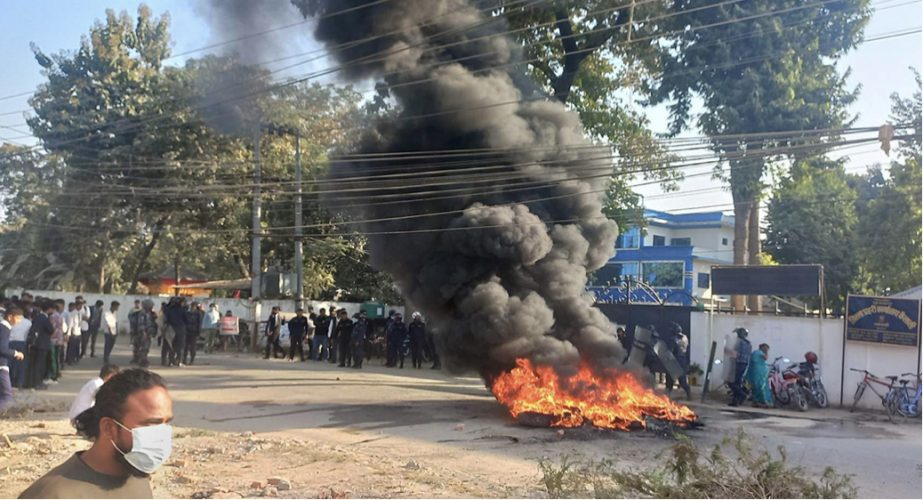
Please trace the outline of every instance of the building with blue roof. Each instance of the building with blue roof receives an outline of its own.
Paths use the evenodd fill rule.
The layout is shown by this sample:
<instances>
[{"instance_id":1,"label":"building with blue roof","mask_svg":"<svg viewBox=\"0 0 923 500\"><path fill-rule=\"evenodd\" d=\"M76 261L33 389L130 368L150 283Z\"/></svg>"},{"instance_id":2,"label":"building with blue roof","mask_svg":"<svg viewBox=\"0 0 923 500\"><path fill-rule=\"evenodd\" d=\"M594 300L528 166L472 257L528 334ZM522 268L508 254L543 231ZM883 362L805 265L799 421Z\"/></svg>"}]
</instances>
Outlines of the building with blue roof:
<instances>
[{"instance_id":1,"label":"building with blue roof","mask_svg":"<svg viewBox=\"0 0 923 500\"><path fill-rule=\"evenodd\" d=\"M630 227L623 230L616 243L615 254L604 267L592 274L588 287L600 302L627 302L630 297L631 302L661 302L688 306L711 298L711 266L733 264L734 217L720 212L704 212L680 214L645 209L646 228Z\"/></svg>"}]
</instances>

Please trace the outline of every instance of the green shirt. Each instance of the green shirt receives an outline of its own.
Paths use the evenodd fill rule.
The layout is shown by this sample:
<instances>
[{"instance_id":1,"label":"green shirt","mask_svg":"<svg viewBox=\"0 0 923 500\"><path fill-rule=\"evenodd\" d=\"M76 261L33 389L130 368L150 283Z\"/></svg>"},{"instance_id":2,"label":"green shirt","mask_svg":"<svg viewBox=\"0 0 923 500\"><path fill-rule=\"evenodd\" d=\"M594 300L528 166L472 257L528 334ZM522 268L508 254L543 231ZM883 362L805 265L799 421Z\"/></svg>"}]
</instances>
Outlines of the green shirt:
<instances>
[{"instance_id":1,"label":"green shirt","mask_svg":"<svg viewBox=\"0 0 923 500\"><path fill-rule=\"evenodd\" d=\"M118 477L98 472L89 467L79 456L84 452L77 452L66 461L37 480L18 497L23 499L40 498L153 498L149 478L144 478L132 476L126 477Z\"/></svg>"}]
</instances>

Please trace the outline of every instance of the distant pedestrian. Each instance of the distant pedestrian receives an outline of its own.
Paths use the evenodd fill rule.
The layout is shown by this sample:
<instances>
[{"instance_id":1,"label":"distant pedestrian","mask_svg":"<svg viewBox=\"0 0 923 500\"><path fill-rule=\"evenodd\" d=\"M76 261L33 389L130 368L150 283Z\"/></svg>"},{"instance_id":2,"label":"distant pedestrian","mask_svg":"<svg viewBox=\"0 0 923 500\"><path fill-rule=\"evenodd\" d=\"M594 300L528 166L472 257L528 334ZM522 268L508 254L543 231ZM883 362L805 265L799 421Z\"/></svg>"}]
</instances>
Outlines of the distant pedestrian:
<instances>
[{"instance_id":1,"label":"distant pedestrian","mask_svg":"<svg viewBox=\"0 0 923 500\"><path fill-rule=\"evenodd\" d=\"M750 362L747 372L747 381L749 382L752 392L751 397L755 406L765 408L773 406L773 398L768 381L769 374L768 355L770 347L768 344L764 343L759 345L758 349L754 350L750 357Z\"/></svg>"},{"instance_id":2,"label":"distant pedestrian","mask_svg":"<svg viewBox=\"0 0 923 500\"><path fill-rule=\"evenodd\" d=\"M749 331L745 328L738 328L734 330L738 338L734 349L735 357L735 364L734 379L731 385L732 395L730 406L738 406L746 400L748 395L744 387L744 382L751 358L751 344L747 339Z\"/></svg>"},{"instance_id":3,"label":"distant pedestrian","mask_svg":"<svg viewBox=\"0 0 923 500\"><path fill-rule=\"evenodd\" d=\"M418 369L422 368L423 360L423 350L426 340L425 324L421 315L418 311L412 314L412 321L408 327L408 334L410 342L410 347L412 363L413 367Z\"/></svg>"},{"instance_id":4,"label":"distant pedestrian","mask_svg":"<svg viewBox=\"0 0 923 500\"><path fill-rule=\"evenodd\" d=\"M158 335L158 325L157 316L153 309L154 305L153 301L149 299L145 299L142 303L142 310L130 317L131 322L130 326L133 354L133 361L143 368L147 368L149 364L148 354L153 340Z\"/></svg>"},{"instance_id":5,"label":"distant pedestrian","mask_svg":"<svg viewBox=\"0 0 923 500\"><path fill-rule=\"evenodd\" d=\"M385 322L386 361L385 366L390 367L396 367L398 359L400 347L397 342L392 333L392 326L395 321L396 310L389 310L388 317Z\"/></svg>"},{"instance_id":6,"label":"distant pedestrian","mask_svg":"<svg viewBox=\"0 0 923 500\"><path fill-rule=\"evenodd\" d=\"M282 319L280 315L280 310L278 306L273 306L265 327L266 345L264 359L276 358L280 356L284 358L285 352L280 342L281 326Z\"/></svg>"},{"instance_id":7,"label":"distant pedestrian","mask_svg":"<svg viewBox=\"0 0 923 500\"><path fill-rule=\"evenodd\" d=\"M54 308L49 318L53 327L52 341L47 369L44 380L44 384L56 384L61 375L61 366L63 359L61 355L66 342L66 334L68 326L66 320L65 303L61 298L54 301ZM73 308L72 302L70 307Z\"/></svg>"},{"instance_id":8,"label":"distant pedestrian","mask_svg":"<svg viewBox=\"0 0 923 500\"><path fill-rule=\"evenodd\" d=\"M168 340L165 336L161 354L163 365L183 367L182 357L185 346L186 334L185 298L181 297L172 297L164 309L165 322L172 332L172 340L168 342Z\"/></svg>"},{"instance_id":9,"label":"distant pedestrian","mask_svg":"<svg viewBox=\"0 0 923 500\"><path fill-rule=\"evenodd\" d=\"M204 348L206 353L212 353L214 350L217 337L220 319L220 313L217 304L212 303L203 317L202 324L202 332L205 336L205 343Z\"/></svg>"},{"instance_id":10,"label":"distant pedestrian","mask_svg":"<svg viewBox=\"0 0 923 500\"><path fill-rule=\"evenodd\" d=\"M17 351L26 355L28 351L27 344L27 338L32 326L32 321L25 316L25 312L22 307L12 307L7 309L6 314L10 314L10 311L18 311L18 316L15 321L9 321L11 326L9 347L13 350ZM14 358L9 360L9 370L12 386L15 388L23 388L26 380L26 373L27 367L25 357L19 358Z\"/></svg>"},{"instance_id":11,"label":"distant pedestrian","mask_svg":"<svg viewBox=\"0 0 923 500\"><path fill-rule=\"evenodd\" d=\"M103 364L109 364L110 356L115 344L118 333L118 327L117 312L120 306L119 301L111 301L109 310L104 313L101 328L104 334L104 342Z\"/></svg>"},{"instance_id":12,"label":"distant pedestrian","mask_svg":"<svg viewBox=\"0 0 923 500\"><path fill-rule=\"evenodd\" d=\"M76 396L69 409L68 418L72 425L76 426L76 419L82 413L93 407L95 403L95 395L101 386L119 372L119 367L111 364L106 364L100 369L99 376L85 383Z\"/></svg>"},{"instance_id":13,"label":"distant pedestrian","mask_svg":"<svg viewBox=\"0 0 923 500\"><path fill-rule=\"evenodd\" d=\"M98 334L102 327L102 320L104 313L104 302L98 299L90 310L90 317L88 327L88 335L81 339L81 357L85 357L88 345L90 349L90 357L95 357L95 345Z\"/></svg>"},{"instance_id":14,"label":"distant pedestrian","mask_svg":"<svg viewBox=\"0 0 923 500\"><path fill-rule=\"evenodd\" d=\"M329 357L329 339L331 322L331 318L328 316L325 308L320 308L318 314L315 318L314 323L315 328L314 333L314 339L312 346L311 357L317 361L321 361L325 357Z\"/></svg>"},{"instance_id":15,"label":"distant pedestrian","mask_svg":"<svg viewBox=\"0 0 923 500\"><path fill-rule=\"evenodd\" d=\"M297 349L300 361L305 361L304 340L308 333L308 326L309 320L304 314L305 310L299 307L296 311L296 316L288 322L290 344L289 351L289 358L290 362L294 362L294 355Z\"/></svg>"},{"instance_id":16,"label":"distant pedestrian","mask_svg":"<svg viewBox=\"0 0 923 500\"><path fill-rule=\"evenodd\" d=\"M353 326L351 334L351 344L350 348L353 360L352 364L352 368L361 370L364 357L364 351L365 343L369 333L369 324L367 320L367 313L364 311L360 311L357 316L356 322Z\"/></svg>"},{"instance_id":17,"label":"distant pedestrian","mask_svg":"<svg viewBox=\"0 0 923 500\"><path fill-rule=\"evenodd\" d=\"M81 296L77 296L75 300L80 317L79 332L79 339L76 359L79 361L83 356L81 349L84 344L83 339L89 332L89 322L91 318L91 309L87 304L85 299Z\"/></svg>"},{"instance_id":18,"label":"distant pedestrian","mask_svg":"<svg viewBox=\"0 0 923 500\"><path fill-rule=\"evenodd\" d=\"M339 318L335 327L336 333L337 353L339 361L338 367L352 366L351 346L354 323L349 317L346 309L339 309Z\"/></svg>"},{"instance_id":19,"label":"distant pedestrian","mask_svg":"<svg viewBox=\"0 0 923 500\"><path fill-rule=\"evenodd\" d=\"M671 373L665 372L667 394L670 395L674 386L674 382L678 382L678 384L685 392L687 399L691 399L691 390L688 381L687 375L689 363L688 352L688 339L683 332L681 326L674 322L670 322L670 332L668 336L667 345L680 367L682 372L677 381L675 381Z\"/></svg>"},{"instance_id":20,"label":"distant pedestrian","mask_svg":"<svg viewBox=\"0 0 923 500\"><path fill-rule=\"evenodd\" d=\"M4 310L2 319L0 319L0 415L4 412L13 401L13 385L10 376L11 371L10 366L15 361L22 361L26 353L10 347L10 340L12 328L22 319L22 312L18 307L10 306Z\"/></svg>"},{"instance_id":21,"label":"distant pedestrian","mask_svg":"<svg viewBox=\"0 0 923 500\"><path fill-rule=\"evenodd\" d=\"M24 387L42 390L48 388L44 381L50 358L54 329L49 316L54 313L56 309L54 302L48 299L43 299L38 302L39 310L34 313L28 342L27 361L28 369Z\"/></svg>"},{"instance_id":22,"label":"distant pedestrian","mask_svg":"<svg viewBox=\"0 0 923 500\"><path fill-rule=\"evenodd\" d=\"M408 329L406 323L403 322L402 314L398 312L394 316L389 331L385 334L392 340L395 349L397 349L397 358L400 368L404 368L404 364L406 352L406 345L408 338Z\"/></svg>"},{"instance_id":23,"label":"distant pedestrian","mask_svg":"<svg viewBox=\"0 0 923 500\"><path fill-rule=\"evenodd\" d=\"M183 364L193 365L195 361L197 345L201 330L201 327L204 315L204 311L201 304L193 302L188 311L185 312L186 326L186 335L182 359Z\"/></svg>"},{"instance_id":24,"label":"distant pedestrian","mask_svg":"<svg viewBox=\"0 0 923 500\"><path fill-rule=\"evenodd\" d=\"M65 354L65 363L68 365L76 365L79 361L79 353L83 331L81 327L83 323L82 316L82 310L80 302L74 302L70 308L66 319L67 327Z\"/></svg>"}]
</instances>

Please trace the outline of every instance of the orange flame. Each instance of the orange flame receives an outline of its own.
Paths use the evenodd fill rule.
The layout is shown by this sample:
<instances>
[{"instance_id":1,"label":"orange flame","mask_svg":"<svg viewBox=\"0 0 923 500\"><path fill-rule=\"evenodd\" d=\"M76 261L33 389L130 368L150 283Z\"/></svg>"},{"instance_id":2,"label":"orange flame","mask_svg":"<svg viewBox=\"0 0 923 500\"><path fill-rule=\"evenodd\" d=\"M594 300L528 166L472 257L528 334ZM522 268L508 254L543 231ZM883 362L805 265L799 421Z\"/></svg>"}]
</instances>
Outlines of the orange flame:
<instances>
[{"instance_id":1,"label":"orange flame","mask_svg":"<svg viewBox=\"0 0 923 500\"><path fill-rule=\"evenodd\" d=\"M692 410L646 388L629 372L618 372L613 377L601 378L587 366L583 364L577 373L563 382L553 368L544 366L534 366L528 359L518 359L515 368L494 380L491 389L497 400L506 406L515 419L522 413L535 413L554 417L551 427L578 427L587 422L599 428L628 430L632 424L645 426L645 417L651 417L684 425L695 420L696 416Z\"/></svg>"}]
</instances>

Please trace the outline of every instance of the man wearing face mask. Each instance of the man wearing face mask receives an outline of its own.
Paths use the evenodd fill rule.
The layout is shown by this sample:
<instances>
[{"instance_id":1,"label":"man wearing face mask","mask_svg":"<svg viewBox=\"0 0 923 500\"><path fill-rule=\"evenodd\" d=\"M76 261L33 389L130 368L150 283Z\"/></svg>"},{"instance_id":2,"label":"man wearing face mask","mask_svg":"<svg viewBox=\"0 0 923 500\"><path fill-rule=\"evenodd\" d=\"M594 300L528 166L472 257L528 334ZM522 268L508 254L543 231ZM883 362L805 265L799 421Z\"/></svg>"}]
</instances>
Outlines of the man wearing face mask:
<instances>
[{"instance_id":1,"label":"man wearing face mask","mask_svg":"<svg viewBox=\"0 0 923 500\"><path fill-rule=\"evenodd\" d=\"M19 498L153 498L149 476L168 459L172 450L172 401L167 391L164 380L157 374L143 369L130 369L121 372L105 382L96 394L95 405L76 418L77 431L94 441L90 449L77 453L39 479L21 494Z\"/></svg>"}]
</instances>

